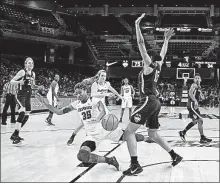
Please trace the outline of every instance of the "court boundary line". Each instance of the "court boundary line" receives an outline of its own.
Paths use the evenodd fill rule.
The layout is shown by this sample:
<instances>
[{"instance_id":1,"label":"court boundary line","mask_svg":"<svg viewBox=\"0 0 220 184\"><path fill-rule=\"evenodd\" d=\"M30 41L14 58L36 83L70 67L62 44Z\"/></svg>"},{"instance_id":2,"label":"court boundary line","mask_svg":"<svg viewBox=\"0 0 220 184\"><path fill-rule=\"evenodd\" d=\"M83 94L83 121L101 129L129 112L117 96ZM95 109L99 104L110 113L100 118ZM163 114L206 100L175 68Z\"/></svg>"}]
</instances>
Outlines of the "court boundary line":
<instances>
[{"instance_id":1,"label":"court boundary line","mask_svg":"<svg viewBox=\"0 0 220 184\"><path fill-rule=\"evenodd\" d=\"M197 163L197 161L200 162L198 161L203 162L209 162L207 161L214 162L220 162L219 160L183 160L180 162L192 162L196 161ZM160 162L151 164L149 164L141 167L143 168L153 166L163 164L170 163L173 161L168 161L164 162ZM128 175L124 175L124 174L115 182L117 183L121 183L121 181ZM135 175L133 176L137 176L139 175ZM173 167L172 164L171 167Z\"/></svg>"},{"instance_id":2,"label":"court boundary line","mask_svg":"<svg viewBox=\"0 0 220 184\"><path fill-rule=\"evenodd\" d=\"M22 132L29 133L30 132L34 132L38 133L52 131L66 131L71 130L71 131L76 129L57 129L55 130L40 130L34 131L30 130L20 131ZM12 133L14 132L1 132L1 134L7 134Z\"/></svg>"}]
</instances>

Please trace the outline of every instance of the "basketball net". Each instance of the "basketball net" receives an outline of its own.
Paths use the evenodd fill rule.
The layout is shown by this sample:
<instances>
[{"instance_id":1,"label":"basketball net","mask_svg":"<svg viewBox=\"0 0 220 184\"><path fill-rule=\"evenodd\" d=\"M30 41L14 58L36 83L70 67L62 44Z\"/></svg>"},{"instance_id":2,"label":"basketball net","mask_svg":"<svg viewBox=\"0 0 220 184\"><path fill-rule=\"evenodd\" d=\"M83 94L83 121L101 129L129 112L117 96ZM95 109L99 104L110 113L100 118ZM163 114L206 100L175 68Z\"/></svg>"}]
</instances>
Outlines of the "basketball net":
<instances>
[{"instance_id":1,"label":"basketball net","mask_svg":"<svg viewBox=\"0 0 220 184\"><path fill-rule=\"evenodd\" d=\"M186 87L186 82L187 84L188 77L183 77L184 83L184 87Z\"/></svg>"}]
</instances>

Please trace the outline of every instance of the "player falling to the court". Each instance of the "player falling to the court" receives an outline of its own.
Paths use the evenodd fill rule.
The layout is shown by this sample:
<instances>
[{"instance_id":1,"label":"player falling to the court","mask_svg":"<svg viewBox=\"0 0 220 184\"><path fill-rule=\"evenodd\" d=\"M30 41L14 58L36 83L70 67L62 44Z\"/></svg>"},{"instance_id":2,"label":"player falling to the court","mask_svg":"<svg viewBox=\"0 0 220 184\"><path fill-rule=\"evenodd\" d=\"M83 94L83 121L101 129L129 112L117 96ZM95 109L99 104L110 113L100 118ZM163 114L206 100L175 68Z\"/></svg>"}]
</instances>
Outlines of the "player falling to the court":
<instances>
[{"instance_id":1,"label":"player falling to the court","mask_svg":"<svg viewBox=\"0 0 220 184\"><path fill-rule=\"evenodd\" d=\"M75 85L74 89L78 99L67 106L59 109L51 105L46 101L45 101L43 97L38 94L37 96L38 100L44 104L49 110L57 114L57 115L61 115L67 113L71 111L76 110L86 130L86 137L84 142L83 142L77 155L77 158L84 163L107 163L116 167L117 170L119 170L119 165L115 157L111 157L101 156L92 153L98 146L103 140L108 139L114 141L118 141L123 139L123 131L119 127L115 130L110 132L103 129L101 123L102 119L107 117L109 113L104 106L102 101L98 101L98 102L94 104L87 93L87 86L83 83L79 83ZM137 141L144 141L144 136L140 134L135 134ZM97 107L99 110L99 114L95 113Z\"/></svg>"},{"instance_id":2,"label":"player falling to the court","mask_svg":"<svg viewBox=\"0 0 220 184\"><path fill-rule=\"evenodd\" d=\"M14 77L11 81L11 85L12 84L18 85L17 102L19 104L18 115L17 122L16 120L15 130L11 137L10 138L13 142L13 144L17 144L24 140L24 139L19 136L19 132L21 128L22 127L23 127L28 120L29 119L29 115L31 111L31 100L32 88L36 87L35 82L35 73L32 71L34 67L34 62L32 58L28 57L25 61L24 63L25 69L20 70Z\"/></svg>"},{"instance_id":3,"label":"player falling to the court","mask_svg":"<svg viewBox=\"0 0 220 184\"><path fill-rule=\"evenodd\" d=\"M121 116L119 122L122 122L122 118L123 118L124 111L126 107L129 108L129 120L131 116L133 103L132 98L134 98L134 96L135 92L133 86L131 85L129 85L129 80L126 78L122 80L123 84L121 87L121 94L124 98L123 102L122 100L121 108L122 108L121 112Z\"/></svg>"},{"instance_id":4,"label":"player falling to the court","mask_svg":"<svg viewBox=\"0 0 220 184\"><path fill-rule=\"evenodd\" d=\"M186 141L185 138L186 132L190 129L196 124L198 123L198 129L201 137L200 139L200 143L207 143L212 141L212 139L208 139L205 135L204 137L203 128L203 120L200 114L199 107L198 109L199 103L199 101L200 97L203 101L205 99L203 93L202 93L200 84L201 82L201 78L199 74L197 73L194 78L194 82L191 86L189 90L189 95L187 104L187 108L189 112L189 116L192 120L193 121L189 123L184 130L179 132L179 134L181 138L184 142Z\"/></svg>"},{"instance_id":5,"label":"player falling to the court","mask_svg":"<svg viewBox=\"0 0 220 184\"><path fill-rule=\"evenodd\" d=\"M58 105L59 99L57 93L58 95L59 88L59 84L58 84L60 77L58 74L55 74L54 79L51 84L50 87L50 88L47 94L47 98L49 102L49 104L55 107ZM53 112L50 111L48 116L45 121L47 123L49 124L47 125L54 125L51 121L53 116Z\"/></svg>"},{"instance_id":6,"label":"player falling to the court","mask_svg":"<svg viewBox=\"0 0 220 184\"><path fill-rule=\"evenodd\" d=\"M122 96L114 89L108 81L106 81L106 75L107 75L105 70L100 70L95 77L83 80L82 83L86 83L85 84L87 87L88 92L89 92L92 99L92 101L94 104L99 102L101 100L106 110L107 112L108 110L105 104L105 97L109 95L108 90L109 90L119 98L123 100ZM82 121L79 126L75 129L72 135L69 139L67 143L68 145L72 144L74 139L76 135L83 126ZM93 111L98 114L99 112L98 108L95 109L97 110ZM90 87L91 85L91 89Z\"/></svg>"},{"instance_id":7,"label":"player falling to the court","mask_svg":"<svg viewBox=\"0 0 220 184\"><path fill-rule=\"evenodd\" d=\"M182 157L178 155L162 137L158 134L157 130L159 127L158 117L161 107L159 99L158 100L159 93L157 90L157 82L163 61L167 51L169 39L174 35L174 30L170 29L166 30L164 34L164 43L159 56L156 52L150 58L146 49L144 39L141 32L139 25L141 21L145 14L142 14L135 22L137 41L141 55L143 59L144 64L143 68L139 74L138 79L139 83L139 87L141 98L140 102L134 110L131 117L131 121L128 125L125 131L125 138L127 142L128 150L131 157L131 162L130 166L127 170L122 173L125 175L134 175L139 173L143 171L142 167L139 164L137 154L137 142L135 138L135 133L138 128L142 125L146 125L148 128L148 133L149 137L167 151L170 155L173 161L172 164L174 166L178 164L182 159Z\"/></svg>"}]
</instances>

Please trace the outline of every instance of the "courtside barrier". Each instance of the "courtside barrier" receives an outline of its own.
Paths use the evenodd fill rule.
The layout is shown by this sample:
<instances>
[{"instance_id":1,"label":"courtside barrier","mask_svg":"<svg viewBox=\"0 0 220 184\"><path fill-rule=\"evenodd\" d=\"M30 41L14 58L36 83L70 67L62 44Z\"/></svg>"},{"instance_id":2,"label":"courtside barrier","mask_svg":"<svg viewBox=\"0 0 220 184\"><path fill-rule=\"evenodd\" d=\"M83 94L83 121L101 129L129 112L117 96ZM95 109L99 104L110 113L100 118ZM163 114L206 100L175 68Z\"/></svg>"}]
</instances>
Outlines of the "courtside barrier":
<instances>
[{"instance_id":1,"label":"courtside barrier","mask_svg":"<svg viewBox=\"0 0 220 184\"><path fill-rule=\"evenodd\" d=\"M48 109L40 102L34 97L32 98L31 99L32 108L31 106L32 109L32 112L39 112L48 111ZM76 96L73 96L69 97L59 97L60 101L59 103L58 101L58 108L62 108L62 107L66 106L72 102L76 100ZM1 104L1 111L0 113L1 115L3 110L4 104L1 103L0 106ZM9 106L8 113L9 115L10 113L10 108ZM18 108L17 106L16 109L16 113L18 109ZM0 103L2 100L2 98L0 98Z\"/></svg>"}]
</instances>

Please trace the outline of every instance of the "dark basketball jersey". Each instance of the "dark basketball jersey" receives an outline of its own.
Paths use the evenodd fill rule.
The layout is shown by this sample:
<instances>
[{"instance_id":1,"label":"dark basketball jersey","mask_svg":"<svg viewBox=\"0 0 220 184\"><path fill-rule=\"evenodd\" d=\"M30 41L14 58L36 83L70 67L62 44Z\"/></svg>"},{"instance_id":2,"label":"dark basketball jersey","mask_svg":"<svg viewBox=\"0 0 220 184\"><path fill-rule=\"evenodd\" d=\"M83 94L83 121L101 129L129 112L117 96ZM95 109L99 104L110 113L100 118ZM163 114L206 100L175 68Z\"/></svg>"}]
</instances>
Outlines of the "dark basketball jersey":
<instances>
[{"instance_id":1,"label":"dark basketball jersey","mask_svg":"<svg viewBox=\"0 0 220 184\"><path fill-rule=\"evenodd\" d=\"M142 97L152 95L158 96L159 94L158 90L157 89L157 81L159 76L159 72L155 67L152 72L148 75L144 75L143 70L141 70L140 74L139 72L138 81L140 96Z\"/></svg>"},{"instance_id":2,"label":"dark basketball jersey","mask_svg":"<svg viewBox=\"0 0 220 184\"><path fill-rule=\"evenodd\" d=\"M195 98L197 101L198 103L200 98L201 87L197 85L197 88L194 89L193 94ZM188 102L194 102L190 96L188 94Z\"/></svg>"},{"instance_id":3,"label":"dark basketball jersey","mask_svg":"<svg viewBox=\"0 0 220 184\"><path fill-rule=\"evenodd\" d=\"M24 84L22 85L19 84L18 89L18 94L21 95L26 93L30 93L32 92L32 88L31 87L33 83L34 79L34 75L32 71L30 75L26 70L27 69L24 69L25 73L25 75L17 80L18 81L23 79L24 80Z\"/></svg>"}]
</instances>

